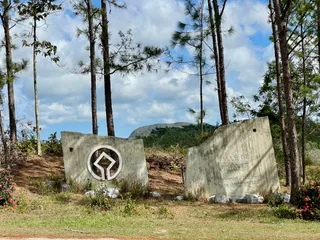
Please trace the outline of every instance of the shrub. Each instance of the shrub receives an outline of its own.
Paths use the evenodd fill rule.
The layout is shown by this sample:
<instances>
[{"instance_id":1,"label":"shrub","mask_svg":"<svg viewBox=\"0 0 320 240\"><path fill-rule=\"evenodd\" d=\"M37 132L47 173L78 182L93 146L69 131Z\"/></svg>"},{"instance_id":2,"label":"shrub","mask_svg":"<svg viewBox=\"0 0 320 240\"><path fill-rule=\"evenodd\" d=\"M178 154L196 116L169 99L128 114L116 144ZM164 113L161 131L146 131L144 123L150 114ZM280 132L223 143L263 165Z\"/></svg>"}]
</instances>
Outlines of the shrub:
<instances>
[{"instance_id":1,"label":"shrub","mask_svg":"<svg viewBox=\"0 0 320 240\"><path fill-rule=\"evenodd\" d=\"M35 136L32 135L30 138L20 142L17 144L18 148L21 152L31 154L35 154L37 151L37 141L35 137Z\"/></svg>"},{"instance_id":2,"label":"shrub","mask_svg":"<svg viewBox=\"0 0 320 240\"><path fill-rule=\"evenodd\" d=\"M139 182L132 181L130 182L126 180L119 182L113 181L113 182L120 190L120 194L125 197L130 195L131 198L143 198L148 196L149 195L149 191L148 187L143 185Z\"/></svg>"},{"instance_id":3,"label":"shrub","mask_svg":"<svg viewBox=\"0 0 320 240\"><path fill-rule=\"evenodd\" d=\"M299 215L295 208L291 207L286 204L281 204L274 208L273 207L273 212L276 217L281 218L290 219L294 219L298 218Z\"/></svg>"},{"instance_id":4,"label":"shrub","mask_svg":"<svg viewBox=\"0 0 320 240\"><path fill-rule=\"evenodd\" d=\"M92 196L88 196L89 200L89 203L90 207L95 208L97 208L101 210L102 211L106 211L111 209L112 207L112 203L110 199L103 194L103 192L99 191L95 193L96 194Z\"/></svg>"},{"instance_id":5,"label":"shrub","mask_svg":"<svg viewBox=\"0 0 320 240\"><path fill-rule=\"evenodd\" d=\"M172 213L168 210L168 208L164 206L160 206L158 209L158 217L161 218L166 218L171 217L171 218L173 217Z\"/></svg>"},{"instance_id":6,"label":"shrub","mask_svg":"<svg viewBox=\"0 0 320 240\"><path fill-rule=\"evenodd\" d=\"M5 207L9 206L12 207L16 207L16 203L12 196L12 194L15 188L14 186L12 177L6 172L1 172L0 175L0 206L4 206Z\"/></svg>"},{"instance_id":7,"label":"shrub","mask_svg":"<svg viewBox=\"0 0 320 240\"><path fill-rule=\"evenodd\" d=\"M284 202L282 195L281 197L281 194L277 193L276 193L271 193L265 198L267 198L268 206L271 207L277 207L285 203Z\"/></svg>"},{"instance_id":8,"label":"shrub","mask_svg":"<svg viewBox=\"0 0 320 240\"><path fill-rule=\"evenodd\" d=\"M134 199L133 201L131 194L129 193L127 194L126 195L125 204L123 212L127 215L131 216L132 215L137 214L136 206L135 201Z\"/></svg>"},{"instance_id":9,"label":"shrub","mask_svg":"<svg viewBox=\"0 0 320 240\"><path fill-rule=\"evenodd\" d=\"M48 195L57 193L61 192L61 187L62 185L65 181L63 176L62 176L56 175L58 176L51 176L45 179L40 178L31 181L31 184L33 191L41 195Z\"/></svg>"},{"instance_id":10,"label":"shrub","mask_svg":"<svg viewBox=\"0 0 320 240\"><path fill-rule=\"evenodd\" d=\"M42 149L45 154L50 155L61 156L63 155L62 150L62 145L61 140L58 140L57 137L57 132L56 132L52 134L48 137L48 140L44 141L42 144Z\"/></svg>"},{"instance_id":11,"label":"shrub","mask_svg":"<svg viewBox=\"0 0 320 240\"><path fill-rule=\"evenodd\" d=\"M303 219L308 220L320 220L320 180L318 180L310 184L304 186L299 189L297 196L296 203L297 207L297 211Z\"/></svg>"}]
</instances>

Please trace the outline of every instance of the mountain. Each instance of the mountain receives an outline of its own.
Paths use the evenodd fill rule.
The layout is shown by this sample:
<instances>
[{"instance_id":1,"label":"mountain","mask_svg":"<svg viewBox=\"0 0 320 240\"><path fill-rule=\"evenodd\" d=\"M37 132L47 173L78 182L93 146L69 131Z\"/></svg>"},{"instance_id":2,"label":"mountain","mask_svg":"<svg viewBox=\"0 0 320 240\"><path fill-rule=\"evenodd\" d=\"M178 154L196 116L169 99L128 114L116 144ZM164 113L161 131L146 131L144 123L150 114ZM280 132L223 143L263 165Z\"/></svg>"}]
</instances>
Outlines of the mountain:
<instances>
[{"instance_id":1,"label":"mountain","mask_svg":"<svg viewBox=\"0 0 320 240\"><path fill-rule=\"evenodd\" d=\"M145 137L150 135L152 131L157 129L158 128L181 128L184 126L194 125L193 123L181 122L175 122L177 123L165 124L156 124L140 127L136 129L130 134L129 139L131 139L139 136L141 137Z\"/></svg>"}]
</instances>

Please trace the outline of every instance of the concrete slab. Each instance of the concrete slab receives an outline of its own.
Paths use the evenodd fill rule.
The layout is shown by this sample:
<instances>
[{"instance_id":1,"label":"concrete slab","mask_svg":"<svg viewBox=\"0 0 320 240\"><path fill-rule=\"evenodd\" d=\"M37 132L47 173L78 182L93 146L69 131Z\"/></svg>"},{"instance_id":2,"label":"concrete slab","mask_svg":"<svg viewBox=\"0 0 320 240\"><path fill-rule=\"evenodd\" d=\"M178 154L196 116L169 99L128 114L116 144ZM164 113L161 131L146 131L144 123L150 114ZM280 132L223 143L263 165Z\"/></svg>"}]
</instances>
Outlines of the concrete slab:
<instances>
[{"instance_id":1,"label":"concrete slab","mask_svg":"<svg viewBox=\"0 0 320 240\"><path fill-rule=\"evenodd\" d=\"M124 182L131 186L135 185L146 186L148 182L148 176L143 141L140 139L129 140L115 137L107 137L88 134L84 134L72 132L62 132L61 135L65 172L66 178L71 180L85 187L89 183L93 185L102 184L109 187L115 187L119 183L123 183ZM100 148L106 150L106 148L113 151L116 156L99 151Z\"/></svg>"},{"instance_id":2,"label":"concrete slab","mask_svg":"<svg viewBox=\"0 0 320 240\"><path fill-rule=\"evenodd\" d=\"M247 194L258 194L263 195L271 191L275 191L280 187L279 182L269 122L267 117L259 118L231 124L227 126L220 127L212 136L199 146L188 149L188 153L186 167L185 194L190 195L194 197L207 198L213 195L225 195L231 197L245 196Z\"/></svg>"}]
</instances>

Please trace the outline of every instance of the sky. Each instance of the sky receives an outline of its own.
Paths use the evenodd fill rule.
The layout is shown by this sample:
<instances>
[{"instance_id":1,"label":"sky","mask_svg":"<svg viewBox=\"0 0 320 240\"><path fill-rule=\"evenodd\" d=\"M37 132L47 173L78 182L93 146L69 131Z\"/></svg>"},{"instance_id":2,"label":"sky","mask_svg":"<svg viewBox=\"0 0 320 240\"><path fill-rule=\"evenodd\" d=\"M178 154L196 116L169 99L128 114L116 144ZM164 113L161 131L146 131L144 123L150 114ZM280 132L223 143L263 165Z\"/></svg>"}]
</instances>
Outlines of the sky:
<instances>
[{"instance_id":1,"label":"sky","mask_svg":"<svg viewBox=\"0 0 320 240\"><path fill-rule=\"evenodd\" d=\"M49 60L39 55L38 60L39 113L41 129L41 139L47 139L49 135L55 132L70 131L85 133L91 133L90 75L76 74L74 70L78 68L78 61L89 62L89 53L86 49L88 42L84 37L77 37L77 28L85 28L85 24L80 17L74 16L70 1L65 0L62 5L64 9L61 13L49 16L46 22L38 31L38 39L50 41L57 46L60 59L59 67ZM188 107L199 111L199 79L194 75L187 74L195 70L187 66L182 69L173 69L167 73L165 62L158 62L159 72L147 72L131 75L124 75L116 74L112 76L112 93L116 137L127 138L133 130L141 126L159 123L188 122L195 123L194 117L187 112ZM223 38L224 42L227 86L228 97L243 95L249 99L256 93L262 82L263 76L267 69L267 63L273 59L273 46L269 39L271 32L271 27L268 22L268 12L266 0L229 0L226 6L222 24L223 30L227 30L232 26L235 30L232 35L224 34ZM176 29L178 21L185 21L184 8L183 2L179 0L131 0L126 2L127 9L123 10L112 8L109 17L109 25L111 36L111 43L117 43L118 37L118 31L132 30L134 41L146 45L157 46L163 48L170 45L171 36ZM28 70L19 74L15 82L16 115L20 129L26 126L30 121L34 124L34 113L32 59L32 48L22 47L22 40L17 35L30 29L30 25L26 22L12 27L12 37L17 49L13 51L14 62L24 57L30 61ZM205 122L215 124L220 122L217 94L214 84L204 86L204 107L207 113ZM97 85L98 115L99 135L106 135L103 79L98 76ZM234 110L229 104L229 115L232 120ZM207 79L214 83L216 78L212 75ZM8 126L7 111L5 107L5 122ZM99 6L99 1L94 1L95 6ZM0 52L4 57L4 48ZM3 40L3 30L0 35Z\"/></svg>"}]
</instances>

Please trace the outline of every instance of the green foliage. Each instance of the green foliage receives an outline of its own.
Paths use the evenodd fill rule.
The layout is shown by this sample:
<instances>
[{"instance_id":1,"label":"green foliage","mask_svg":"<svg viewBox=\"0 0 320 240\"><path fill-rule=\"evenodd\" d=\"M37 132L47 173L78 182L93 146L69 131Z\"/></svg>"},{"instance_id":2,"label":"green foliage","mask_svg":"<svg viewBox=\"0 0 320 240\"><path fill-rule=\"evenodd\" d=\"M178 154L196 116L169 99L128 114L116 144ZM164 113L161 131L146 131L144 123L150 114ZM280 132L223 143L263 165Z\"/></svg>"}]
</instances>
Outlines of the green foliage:
<instances>
[{"instance_id":1,"label":"green foliage","mask_svg":"<svg viewBox=\"0 0 320 240\"><path fill-rule=\"evenodd\" d=\"M104 195L102 191L97 191L94 196L88 196L89 204L90 207L96 209L98 208L99 210L104 211L110 210L112 207L112 203L110 199Z\"/></svg>"},{"instance_id":2,"label":"green foliage","mask_svg":"<svg viewBox=\"0 0 320 240\"><path fill-rule=\"evenodd\" d=\"M208 124L204 124L204 137L200 136L199 128L195 125L190 125L179 128L158 128L152 131L151 135L146 137L138 137L143 139L145 148L149 148L152 147L167 148L178 145L182 148L188 148L199 144L214 132L217 127Z\"/></svg>"},{"instance_id":3,"label":"green foliage","mask_svg":"<svg viewBox=\"0 0 320 240\"><path fill-rule=\"evenodd\" d=\"M16 203L14 199L13 200L13 195L12 195L15 188L14 185L12 176L10 176L10 174L6 172L1 172L0 175L0 206L9 207L16 207Z\"/></svg>"},{"instance_id":4,"label":"green foliage","mask_svg":"<svg viewBox=\"0 0 320 240\"><path fill-rule=\"evenodd\" d=\"M139 43L134 43L131 28L125 32L119 31L120 42L114 45L112 49L117 49L110 52L109 65L110 69L110 75L119 72L122 74L127 74L140 72L144 70L151 71L157 71L157 68L156 68L158 61L155 61L164 51L160 48L152 46L143 46ZM101 61L96 63L97 67L102 74L104 67L104 65Z\"/></svg>"},{"instance_id":5,"label":"green foliage","mask_svg":"<svg viewBox=\"0 0 320 240\"><path fill-rule=\"evenodd\" d=\"M276 193L270 193L267 197L268 206L271 207L277 207L284 204L284 201L281 195L282 194Z\"/></svg>"},{"instance_id":6,"label":"green foliage","mask_svg":"<svg viewBox=\"0 0 320 240\"><path fill-rule=\"evenodd\" d=\"M61 156L63 155L62 149L62 145L61 140L57 139L57 133L55 132L48 137L48 140L42 141L42 150L44 155L48 155ZM35 154L37 151L37 141L34 135L31 135L30 137L21 141L17 144L19 150L24 153Z\"/></svg>"},{"instance_id":7,"label":"green foliage","mask_svg":"<svg viewBox=\"0 0 320 240\"><path fill-rule=\"evenodd\" d=\"M158 206L158 217L160 218L164 218L173 217L172 212L171 214L168 208L164 206L160 206L159 208Z\"/></svg>"},{"instance_id":8,"label":"green foliage","mask_svg":"<svg viewBox=\"0 0 320 240\"><path fill-rule=\"evenodd\" d=\"M54 13L62 9L61 4L55 4L55 0L40 0L42 1L35 0L23 2L18 5L17 9L20 16L24 19L31 18L34 20L34 25L38 21L42 21L46 19L49 15ZM50 57L52 61L56 63L61 59L56 55L57 51L57 46L53 45L50 41L34 41L29 44L25 38L22 42L24 46L33 46L37 55L41 53L45 57ZM29 37L31 35L23 35Z\"/></svg>"},{"instance_id":9,"label":"green foliage","mask_svg":"<svg viewBox=\"0 0 320 240\"><path fill-rule=\"evenodd\" d=\"M50 178L44 179L37 179L31 182L31 186L32 185L35 192L42 195L49 195L58 193L61 191L61 187L64 182L65 182L63 177L59 176L51 176Z\"/></svg>"},{"instance_id":10,"label":"green foliage","mask_svg":"<svg viewBox=\"0 0 320 240\"><path fill-rule=\"evenodd\" d=\"M63 155L62 149L62 145L61 140L57 139L57 133L55 132L49 136L48 140L42 141L42 150L44 155L48 155L61 156ZM30 138L24 140L19 142L17 145L19 150L24 153L35 154L37 151L37 141L34 135L31 135Z\"/></svg>"},{"instance_id":11,"label":"green foliage","mask_svg":"<svg viewBox=\"0 0 320 240\"><path fill-rule=\"evenodd\" d=\"M130 193L129 192L126 196L125 201L123 212L124 214L129 216L134 215L136 215L137 214L136 201L132 199L132 197Z\"/></svg>"},{"instance_id":12,"label":"green foliage","mask_svg":"<svg viewBox=\"0 0 320 240\"><path fill-rule=\"evenodd\" d=\"M296 201L296 205L298 209L297 211L300 215L301 213L301 218L307 220L320 220L320 180L317 180L317 181L310 184L304 186L300 188L298 192Z\"/></svg>"},{"instance_id":13,"label":"green foliage","mask_svg":"<svg viewBox=\"0 0 320 240\"><path fill-rule=\"evenodd\" d=\"M62 149L62 145L61 140L57 139L57 131L49 136L48 140L44 141L42 144L42 149L45 154L49 155L62 156L63 154Z\"/></svg>"},{"instance_id":14,"label":"green foliage","mask_svg":"<svg viewBox=\"0 0 320 240\"><path fill-rule=\"evenodd\" d=\"M237 96L232 97L230 104L231 102L231 104L234 108L238 114L242 115L246 114L249 119L252 114L252 108L249 101L242 95L241 95L236 97ZM235 113L234 118L237 116Z\"/></svg>"},{"instance_id":15,"label":"green foliage","mask_svg":"<svg viewBox=\"0 0 320 240\"><path fill-rule=\"evenodd\" d=\"M143 186L142 184L138 182L126 181L122 181L119 183L115 181L112 182L120 189L120 193L123 197L124 196L130 195L130 197L135 198L140 198L147 197L149 194L149 190L147 186Z\"/></svg>"},{"instance_id":16,"label":"green foliage","mask_svg":"<svg viewBox=\"0 0 320 240\"><path fill-rule=\"evenodd\" d=\"M288 206L290 205L284 204L282 204L272 209L275 216L279 218L291 219L295 219L299 217L299 215L296 210L295 208Z\"/></svg>"},{"instance_id":17,"label":"green foliage","mask_svg":"<svg viewBox=\"0 0 320 240\"><path fill-rule=\"evenodd\" d=\"M17 201L17 211L21 213L25 213L29 211L29 207L26 200L24 196L20 196Z\"/></svg>"},{"instance_id":18,"label":"green foliage","mask_svg":"<svg viewBox=\"0 0 320 240\"><path fill-rule=\"evenodd\" d=\"M17 145L19 150L24 153L32 154L36 154L37 145L37 141L34 135L33 134L30 138L20 142Z\"/></svg>"}]
</instances>

